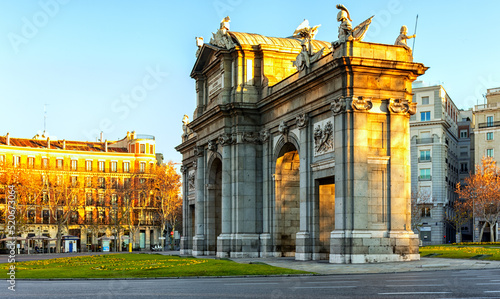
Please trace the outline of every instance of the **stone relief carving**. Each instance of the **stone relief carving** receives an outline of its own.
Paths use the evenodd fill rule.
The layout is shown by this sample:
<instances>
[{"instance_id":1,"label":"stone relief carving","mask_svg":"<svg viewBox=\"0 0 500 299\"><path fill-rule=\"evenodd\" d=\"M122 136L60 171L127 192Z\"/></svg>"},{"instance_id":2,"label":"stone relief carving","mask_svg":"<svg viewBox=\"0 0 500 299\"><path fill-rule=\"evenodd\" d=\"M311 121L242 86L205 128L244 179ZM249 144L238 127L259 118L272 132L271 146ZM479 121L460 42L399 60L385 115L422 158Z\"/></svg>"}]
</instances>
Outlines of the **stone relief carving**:
<instances>
[{"instance_id":1,"label":"stone relief carving","mask_svg":"<svg viewBox=\"0 0 500 299\"><path fill-rule=\"evenodd\" d=\"M407 100L397 99L389 99L389 109L394 113L405 113L409 111L409 107L408 102Z\"/></svg>"},{"instance_id":2,"label":"stone relief carving","mask_svg":"<svg viewBox=\"0 0 500 299\"><path fill-rule=\"evenodd\" d=\"M308 116L305 114L301 114L296 117L296 121L297 127L302 128L304 128L306 125L308 120Z\"/></svg>"},{"instance_id":3,"label":"stone relief carving","mask_svg":"<svg viewBox=\"0 0 500 299\"><path fill-rule=\"evenodd\" d=\"M285 122L286 121L281 121L279 125L278 130L282 135L287 135L288 133L289 128L288 127Z\"/></svg>"},{"instance_id":4,"label":"stone relief carving","mask_svg":"<svg viewBox=\"0 0 500 299\"><path fill-rule=\"evenodd\" d=\"M194 155L198 157L202 157L203 156L203 152L204 150L203 146L196 146L194 149Z\"/></svg>"},{"instance_id":5,"label":"stone relief carving","mask_svg":"<svg viewBox=\"0 0 500 299\"><path fill-rule=\"evenodd\" d=\"M191 172L190 174L189 172L188 179L188 190L190 190L190 191L195 189L195 172Z\"/></svg>"},{"instance_id":6,"label":"stone relief carving","mask_svg":"<svg viewBox=\"0 0 500 299\"><path fill-rule=\"evenodd\" d=\"M192 168L196 170L197 168L197 162L195 161L193 162L192 163Z\"/></svg>"},{"instance_id":7,"label":"stone relief carving","mask_svg":"<svg viewBox=\"0 0 500 299\"><path fill-rule=\"evenodd\" d=\"M208 143L207 147L209 151L216 151L217 149L217 145L215 141L211 140Z\"/></svg>"},{"instance_id":8,"label":"stone relief carving","mask_svg":"<svg viewBox=\"0 0 500 299\"><path fill-rule=\"evenodd\" d=\"M293 37L300 38L301 40L301 45L302 49L293 64L297 69L299 71L306 69L310 69L311 64L317 61L323 54L324 48L320 49L319 51L314 53L311 41L317 33L318 29L321 25L310 27L308 20L304 20L297 28L293 34Z\"/></svg>"},{"instance_id":9,"label":"stone relief carving","mask_svg":"<svg viewBox=\"0 0 500 299\"><path fill-rule=\"evenodd\" d=\"M371 99L361 96L359 97L353 97L352 104L352 109L361 110L370 110L373 106Z\"/></svg>"},{"instance_id":10,"label":"stone relief carving","mask_svg":"<svg viewBox=\"0 0 500 299\"><path fill-rule=\"evenodd\" d=\"M242 142L253 143L258 144L256 143L260 143L260 134L256 132L243 132L242 135Z\"/></svg>"},{"instance_id":11,"label":"stone relief carving","mask_svg":"<svg viewBox=\"0 0 500 299\"><path fill-rule=\"evenodd\" d=\"M224 133L220 135L218 139L218 143L223 146L229 145L233 142L232 135L231 133Z\"/></svg>"},{"instance_id":12,"label":"stone relief carving","mask_svg":"<svg viewBox=\"0 0 500 299\"><path fill-rule=\"evenodd\" d=\"M339 97L341 98L334 99L332 103L331 104L330 108L334 115L336 115L346 111L346 102L344 97Z\"/></svg>"},{"instance_id":13,"label":"stone relief carving","mask_svg":"<svg viewBox=\"0 0 500 299\"><path fill-rule=\"evenodd\" d=\"M397 38L394 44L395 45L404 47L406 50L411 51L411 49L407 44L407 39L415 38L416 36L416 34L409 36L407 36L407 27L403 25L400 30L400 34Z\"/></svg>"},{"instance_id":14,"label":"stone relief carving","mask_svg":"<svg viewBox=\"0 0 500 299\"><path fill-rule=\"evenodd\" d=\"M268 141L270 137L270 133L269 130L265 129L263 129L262 131L261 129L260 135L260 139L262 142L266 142Z\"/></svg>"},{"instance_id":15,"label":"stone relief carving","mask_svg":"<svg viewBox=\"0 0 500 299\"><path fill-rule=\"evenodd\" d=\"M352 40L361 41L364 37L372 20L373 16L369 18L357 26L353 29L351 24L352 20L350 16L349 12L346 7L339 3L336 7L340 10L337 15L337 21L341 22L339 29L338 40L332 43L332 46L335 48L348 41L354 41Z\"/></svg>"},{"instance_id":16,"label":"stone relief carving","mask_svg":"<svg viewBox=\"0 0 500 299\"><path fill-rule=\"evenodd\" d=\"M235 45L231 37L228 32L229 30L229 24L230 20L229 16L228 16L221 20L220 26L220 30L219 28L216 33L211 33L214 35L213 36L210 40L210 44L220 47L220 48L231 49L235 47Z\"/></svg>"},{"instance_id":17,"label":"stone relief carving","mask_svg":"<svg viewBox=\"0 0 500 299\"><path fill-rule=\"evenodd\" d=\"M333 151L334 149L333 129L333 125L331 121L328 121L323 129L322 129L320 125L316 126L314 130L314 140L315 150L314 155L318 155Z\"/></svg>"}]
</instances>

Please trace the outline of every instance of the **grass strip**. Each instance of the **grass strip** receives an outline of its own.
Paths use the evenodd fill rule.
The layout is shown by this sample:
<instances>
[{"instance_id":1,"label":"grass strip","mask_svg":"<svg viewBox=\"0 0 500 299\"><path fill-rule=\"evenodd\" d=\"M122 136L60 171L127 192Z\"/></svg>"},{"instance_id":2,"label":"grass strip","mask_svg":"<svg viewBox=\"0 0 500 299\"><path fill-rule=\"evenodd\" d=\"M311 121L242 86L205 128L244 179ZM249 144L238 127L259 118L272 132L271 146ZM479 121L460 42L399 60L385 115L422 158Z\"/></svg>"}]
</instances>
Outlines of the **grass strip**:
<instances>
[{"instance_id":1,"label":"grass strip","mask_svg":"<svg viewBox=\"0 0 500 299\"><path fill-rule=\"evenodd\" d=\"M16 278L46 279L55 278L141 278L168 277L207 276L230 276L263 275L306 274L310 272L275 267L264 264L242 264L227 260L207 259L201 259L189 257L169 256L150 254L108 254L104 255L78 256L16 263ZM10 264L1 264L0 268L6 272Z\"/></svg>"},{"instance_id":2,"label":"grass strip","mask_svg":"<svg viewBox=\"0 0 500 299\"><path fill-rule=\"evenodd\" d=\"M459 245L438 245L421 247L419 251L420 251L421 256L428 257L436 257L439 255L440 258L451 258L468 259L472 258L486 260L493 260L500 261L500 249L497 248L497 246L485 244L486 245L471 245L469 246L461 244Z\"/></svg>"}]
</instances>

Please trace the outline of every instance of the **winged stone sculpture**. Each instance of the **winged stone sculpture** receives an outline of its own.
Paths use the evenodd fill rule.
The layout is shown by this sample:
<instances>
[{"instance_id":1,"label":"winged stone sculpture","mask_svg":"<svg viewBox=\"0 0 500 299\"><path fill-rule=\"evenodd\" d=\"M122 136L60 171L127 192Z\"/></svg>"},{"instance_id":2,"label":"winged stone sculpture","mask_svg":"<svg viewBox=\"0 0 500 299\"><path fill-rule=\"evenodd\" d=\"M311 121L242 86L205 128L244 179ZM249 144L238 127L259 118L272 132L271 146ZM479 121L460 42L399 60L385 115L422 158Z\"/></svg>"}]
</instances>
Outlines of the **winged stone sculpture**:
<instances>
[{"instance_id":1,"label":"winged stone sculpture","mask_svg":"<svg viewBox=\"0 0 500 299\"><path fill-rule=\"evenodd\" d=\"M314 53L311 41L313 40L318 31L318 28L322 25L317 25L313 27L309 26L309 20L304 20L297 28L293 33L293 37L301 39L301 44L302 50L297 57L293 64L297 69L299 71L310 68L311 64L318 60L323 54L324 48Z\"/></svg>"},{"instance_id":2,"label":"winged stone sculpture","mask_svg":"<svg viewBox=\"0 0 500 299\"><path fill-rule=\"evenodd\" d=\"M337 21L341 22L339 27L339 31L338 40L332 43L333 47L338 47L342 43L349 41L361 41L364 37L372 20L373 16L369 18L357 26L353 29L351 24L352 20L350 16L349 12L346 7L341 4L339 4L335 7L340 10L337 15Z\"/></svg>"}]
</instances>

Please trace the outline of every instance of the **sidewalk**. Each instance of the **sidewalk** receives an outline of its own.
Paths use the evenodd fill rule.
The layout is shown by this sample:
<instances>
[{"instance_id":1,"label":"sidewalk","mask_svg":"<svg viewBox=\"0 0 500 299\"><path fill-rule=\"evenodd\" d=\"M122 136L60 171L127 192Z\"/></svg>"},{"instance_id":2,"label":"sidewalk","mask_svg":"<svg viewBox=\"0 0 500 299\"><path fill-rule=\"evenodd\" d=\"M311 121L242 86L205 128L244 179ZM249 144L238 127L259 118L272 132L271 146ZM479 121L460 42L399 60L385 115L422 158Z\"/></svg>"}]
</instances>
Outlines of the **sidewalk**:
<instances>
[{"instance_id":1,"label":"sidewalk","mask_svg":"<svg viewBox=\"0 0 500 299\"><path fill-rule=\"evenodd\" d=\"M273 266L313 272L320 274L330 275L337 274L357 274L380 273L391 273L421 271L454 270L500 269L500 261L490 261L463 259L428 258L423 257L420 261L398 262L377 263L367 264L331 264L326 261L295 261L294 258L259 258L255 259L245 258L232 258L231 260L240 263L262 262Z\"/></svg>"}]
</instances>

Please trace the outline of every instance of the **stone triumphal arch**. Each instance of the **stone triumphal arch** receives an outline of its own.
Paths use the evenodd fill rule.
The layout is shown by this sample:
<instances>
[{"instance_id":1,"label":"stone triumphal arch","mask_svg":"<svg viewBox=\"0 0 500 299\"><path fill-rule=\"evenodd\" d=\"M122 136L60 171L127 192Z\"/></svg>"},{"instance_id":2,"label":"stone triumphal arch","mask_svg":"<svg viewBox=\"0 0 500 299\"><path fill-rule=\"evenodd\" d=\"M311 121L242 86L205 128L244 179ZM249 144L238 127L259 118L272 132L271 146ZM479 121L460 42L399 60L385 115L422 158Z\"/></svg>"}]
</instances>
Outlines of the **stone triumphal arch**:
<instances>
[{"instance_id":1,"label":"stone triumphal arch","mask_svg":"<svg viewBox=\"0 0 500 299\"><path fill-rule=\"evenodd\" d=\"M197 59L191 74L196 81L197 103L192 121L184 119L182 143L176 148L183 156L183 234L180 253L198 256L243 257L294 256L297 260L326 259L333 263L354 263L413 260L418 258L418 240L411 230L409 117L416 109L412 102L411 83L428 68L413 61L411 50L403 46L361 42L362 36L368 27L371 17L350 32L345 30L345 9L339 9L339 40L332 43L314 40L317 28L302 23L291 38L279 38L229 31L229 17L223 20L219 29L207 44L199 37Z\"/></svg>"}]
</instances>

